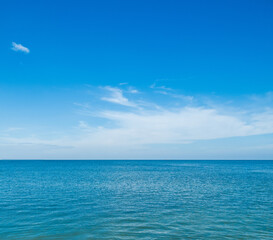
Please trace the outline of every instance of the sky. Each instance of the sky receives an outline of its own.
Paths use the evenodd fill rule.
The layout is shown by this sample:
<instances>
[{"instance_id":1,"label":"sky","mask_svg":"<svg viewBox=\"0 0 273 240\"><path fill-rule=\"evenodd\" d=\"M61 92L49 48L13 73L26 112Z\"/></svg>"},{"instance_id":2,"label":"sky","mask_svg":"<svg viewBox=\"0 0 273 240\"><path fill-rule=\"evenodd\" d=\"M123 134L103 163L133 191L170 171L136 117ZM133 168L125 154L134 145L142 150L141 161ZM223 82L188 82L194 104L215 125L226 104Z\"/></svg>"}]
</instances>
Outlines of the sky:
<instances>
[{"instance_id":1,"label":"sky","mask_svg":"<svg viewBox=\"0 0 273 240\"><path fill-rule=\"evenodd\" d=\"M273 159L273 2L269 0L231 0L153 1L149 0L125 1L68 1L52 0L42 1L10 1L2 0L0 11L0 159L259 159Z\"/></svg>"}]
</instances>

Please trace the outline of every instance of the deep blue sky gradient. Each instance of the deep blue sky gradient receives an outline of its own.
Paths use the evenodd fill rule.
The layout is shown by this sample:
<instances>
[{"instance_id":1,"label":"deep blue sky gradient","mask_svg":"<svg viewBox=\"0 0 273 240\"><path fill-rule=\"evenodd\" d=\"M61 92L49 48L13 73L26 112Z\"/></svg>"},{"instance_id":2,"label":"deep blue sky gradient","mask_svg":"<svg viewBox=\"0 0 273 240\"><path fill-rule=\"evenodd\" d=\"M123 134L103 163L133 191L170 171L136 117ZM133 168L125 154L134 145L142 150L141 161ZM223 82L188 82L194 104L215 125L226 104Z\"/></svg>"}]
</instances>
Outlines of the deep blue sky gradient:
<instances>
[{"instance_id":1,"label":"deep blue sky gradient","mask_svg":"<svg viewBox=\"0 0 273 240\"><path fill-rule=\"evenodd\" d=\"M253 93L261 93L272 90L273 36L273 1L195 1L3 1L0 12L1 28L1 84L6 87L47 86L76 86L87 83L94 85L112 85L125 82L145 88L157 79L165 81L168 86L181 89L189 94L202 93L212 93L233 95ZM29 48L32 53L26 56L10 51L11 41L18 42Z\"/></svg>"},{"instance_id":2,"label":"deep blue sky gradient","mask_svg":"<svg viewBox=\"0 0 273 240\"><path fill-rule=\"evenodd\" d=\"M92 111L109 108L114 110L118 107L106 102L100 102L99 98L104 86L120 87L119 83L127 83L142 93L139 99L153 102L167 109L186 104L172 100L163 94L156 94L153 84L172 89L170 93L194 97L195 101L190 106L206 106L223 105L233 107L242 106L242 113L250 104L256 105L255 110L272 108L272 101L271 93L273 89L273 2L269 0L252 1L254 0L226 1L209 0L175 1L60 1L14 1L1 1L0 14L0 27L1 31L0 46L0 87L1 129L17 128L32 129L25 133L21 132L18 136L50 136L69 135L79 120L83 120L95 125L111 126L112 125L103 119L78 114L77 104L89 104ZM11 51L11 42L19 43L31 50L29 54ZM273 137L266 137L265 143L269 144ZM254 97L259 103L252 101ZM212 142L211 149L216 144Z\"/></svg>"}]
</instances>

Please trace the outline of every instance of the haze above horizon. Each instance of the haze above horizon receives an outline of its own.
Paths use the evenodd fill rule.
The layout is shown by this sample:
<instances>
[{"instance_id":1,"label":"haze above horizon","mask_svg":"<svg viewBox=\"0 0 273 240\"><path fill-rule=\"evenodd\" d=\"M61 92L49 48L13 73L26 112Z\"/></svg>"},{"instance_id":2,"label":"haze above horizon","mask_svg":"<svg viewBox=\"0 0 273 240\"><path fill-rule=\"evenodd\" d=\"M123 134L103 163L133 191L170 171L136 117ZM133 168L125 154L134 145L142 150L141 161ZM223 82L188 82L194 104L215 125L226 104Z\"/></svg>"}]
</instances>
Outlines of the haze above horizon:
<instances>
[{"instance_id":1,"label":"haze above horizon","mask_svg":"<svg viewBox=\"0 0 273 240\"><path fill-rule=\"evenodd\" d=\"M273 2L268 0L254 1L245 0L239 1L194 0L190 1L53 1L20 1L3 1L0 11L1 35L0 107L1 111L0 124L0 159L269 159L273 159L273 14Z\"/></svg>"}]
</instances>

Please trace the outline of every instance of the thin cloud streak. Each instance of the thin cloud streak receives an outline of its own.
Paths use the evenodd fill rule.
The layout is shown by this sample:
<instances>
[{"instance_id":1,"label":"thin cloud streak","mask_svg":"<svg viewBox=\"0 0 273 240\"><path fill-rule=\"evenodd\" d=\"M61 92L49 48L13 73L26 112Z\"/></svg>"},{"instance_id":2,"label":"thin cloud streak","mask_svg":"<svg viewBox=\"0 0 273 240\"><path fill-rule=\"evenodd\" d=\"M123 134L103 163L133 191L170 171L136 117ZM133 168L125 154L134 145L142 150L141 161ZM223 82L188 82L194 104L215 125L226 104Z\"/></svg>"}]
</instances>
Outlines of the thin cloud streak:
<instances>
[{"instance_id":1,"label":"thin cloud streak","mask_svg":"<svg viewBox=\"0 0 273 240\"><path fill-rule=\"evenodd\" d=\"M12 48L10 48L14 51L18 51L26 53L28 53L31 51L29 49L21 44L18 44L14 42L12 42Z\"/></svg>"},{"instance_id":2,"label":"thin cloud streak","mask_svg":"<svg viewBox=\"0 0 273 240\"><path fill-rule=\"evenodd\" d=\"M135 103L131 102L125 97L124 98L123 91L121 89L108 86L103 88L109 92L110 92L110 96L106 97L102 97L101 100L117 104L130 107L137 107L137 105Z\"/></svg>"}]
</instances>

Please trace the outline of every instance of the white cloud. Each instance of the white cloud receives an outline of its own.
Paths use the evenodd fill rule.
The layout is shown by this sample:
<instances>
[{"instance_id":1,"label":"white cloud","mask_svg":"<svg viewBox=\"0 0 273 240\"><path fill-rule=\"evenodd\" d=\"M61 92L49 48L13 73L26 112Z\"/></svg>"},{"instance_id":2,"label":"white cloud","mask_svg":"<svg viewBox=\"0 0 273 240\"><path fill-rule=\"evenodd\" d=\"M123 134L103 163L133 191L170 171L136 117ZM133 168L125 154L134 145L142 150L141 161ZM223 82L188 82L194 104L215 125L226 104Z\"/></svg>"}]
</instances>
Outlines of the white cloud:
<instances>
[{"instance_id":1,"label":"white cloud","mask_svg":"<svg viewBox=\"0 0 273 240\"><path fill-rule=\"evenodd\" d=\"M15 43L16 42L12 42L12 48L10 48L14 51L20 51L25 53L29 53L30 51L28 48L23 46L23 45Z\"/></svg>"},{"instance_id":2,"label":"white cloud","mask_svg":"<svg viewBox=\"0 0 273 240\"><path fill-rule=\"evenodd\" d=\"M179 157L179 152L187 152L188 157L199 156L199 158L206 157L195 152L193 143L200 141L211 140L267 134L273 133L273 111L269 111L248 116L245 121L246 116L239 117L238 114L225 114L221 113L215 109L203 108L199 107L193 108L185 107L174 110L139 110L135 112L109 111L105 110L96 114L100 117L111 122L110 126L95 126L85 121L80 121L77 130L69 136L58 139L49 140L41 139L37 137L14 138L8 137L0 139L0 147L15 146L24 146L30 149L36 147L38 156L43 148L45 156L62 156L74 158L83 156L86 158L125 158L131 156L133 158L149 156L151 158L162 157L159 152L163 149L166 149L166 156L174 156L172 145L176 145L180 146L176 152L176 157ZM225 147L221 145L221 149L210 150L212 155L218 152L221 157L221 151L224 151ZM235 150L240 152L235 144L229 151ZM201 147L204 154L206 151Z\"/></svg>"},{"instance_id":3,"label":"white cloud","mask_svg":"<svg viewBox=\"0 0 273 240\"><path fill-rule=\"evenodd\" d=\"M101 100L106 101L117 104L132 107L136 107L137 105L135 103L131 102L125 97L124 98L123 93L121 89L117 88L115 88L107 86L107 87L103 88L106 89L109 93L110 91L110 96L106 97L102 97Z\"/></svg>"},{"instance_id":4,"label":"white cloud","mask_svg":"<svg viewBox=\"0 0 273 240\"><path fill-rule=\"evenodd\" d=\"M150 87L150 88L155 89L159 89L167 91L173 91L173 89L171 88L169 88L165 86L157 86L156 83L153 83Z\"/></svg>"},{"instance_id":5,"label":"white cloud","mask_svg":"<svg viewBox=\"0 0 273 240\"><path fill-rule=\"evenodd\" d=\"M0 157L11 156L22 153L35 158L86 158L148 158L196 158L201 159L220 156L229 156L234 159L239 155L244 158L263 156L263 145L270 146L271 142L260 142L256 152L248 150L254 145L237 146L241 139L234 141L235 137L248 137L256 135L273 134L273 108L255 108L251 109L241 106L229 108L219 104L198 106L191 104L189 98L188 105L181 107L164 107L151 102L143 104L140 100L130 101L124 96L122 89L111 87L106 87L102 89L107 92L107 96L99 99L124 106L129 106L135 108L119 108L123 110L116 111L105 109L90 108L88 103L83 104L73 103L82 110L85 114L77 115L84 120L78 122L78 126L72 126L63 133L53 139L45 139L42 134L35 133L35 137L25 134L19 138L12 135L12 131L0 137ZM267 147L268 151L266 156L272 158L271 147ZM220 141L230 141L228 147ZM184 101L183 97L176 99ZM14 147L19 150L14 153ZM249 153L258 153L250 156Z\"/></svg>"},{"instance_id":6,"label":"white cloud","mask_svg":"<svg viewBox=\"0 0 273 240\"><path fill-rule=\"evenodd\" d=\"M190 108L186 107L175 111L144 111L137 113L133 113L106 111L101 113L101 116L107 119L114 121L118 127L111 129L102 129L96 133L98 138L99 134L105 138L110 139L114 139L113 144L121 142L123 139L125 144L177 144L190 141L201 140L205 140L235 137L256 135L260 134L273 133L273 125L272 123L273 113L266 113L267 117L264 117L265 113L251 116L248 123L235 116L222 114L213 109L197 108ZM117 138L120 140L116 142Z\"/></svg>"},{"instance_id":7,"label":"white cloud","mask_svg":"<svg viewBox=\"0 0 273 240\"><path fill-rule=\"evenodd\" d=\"M136 94L140 92L136 89L132 87L129 87L128 90L129 93Z\"/></svg>"},{"instance_id":8,"label":"white cloud","mask_svg":"<svg viewBox=\"0 0 273 240\"><path fill-rule=\"evenodd\" d=\"M195 97L181 94L176 94L169 92L161 90L156 90L155 93L157 93L168 96L182 100L184 101L182 102L191 102L195 99L193 98Z\"/></svg>"},{"instance_id":9,"label":"white cloud","mask_svg":"<svg viewBox=\"0 0 273 240\"><path fill-rule=\"evenodd\" d=\"M11 127L3 131L6 132L14 132L18 131L23 130L23 128L15 127Z\"/></svg>"},{"instance_id":10,"label":"white cloud","mask_svg":"<svg viewBox=\"0 0 273 240\"><path fill-rule=\"evenodd\" d=\"M110 127L101 126L97 127L91 126L87 123L81 121L79 125L83 134L83 141L91 146L117 146L121 147L130 146L143 146L149 144L182 144L202 140L225 139L223 138L242 137L273 133L273 110L269 110L265 112L251 114L239 112L231 112L225 113L217 109L201 107L185 107L171 110L161 108L152 110L124 111L111 111L103 110L95 115L108 121Z\"/></svg>"},{"instance_id":11,"label":"white cloud","mask_svg":"<svg viewBox=\"0 0 273 240\"><path fill-rule=\"evenodd\" d=\"M171 97L180 99L184 101L191 102L195 99L193 98L195 97L181 94L176 94L174 89L166 87L167 86L157 86L156 83L154 83L149 87L152 89L154 89L154 92L157 93L164 95L170 96Z\"/></svg>"}]
</instances>

